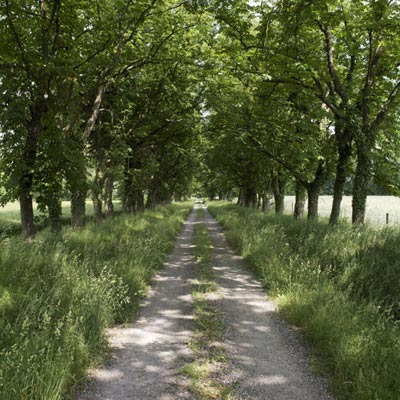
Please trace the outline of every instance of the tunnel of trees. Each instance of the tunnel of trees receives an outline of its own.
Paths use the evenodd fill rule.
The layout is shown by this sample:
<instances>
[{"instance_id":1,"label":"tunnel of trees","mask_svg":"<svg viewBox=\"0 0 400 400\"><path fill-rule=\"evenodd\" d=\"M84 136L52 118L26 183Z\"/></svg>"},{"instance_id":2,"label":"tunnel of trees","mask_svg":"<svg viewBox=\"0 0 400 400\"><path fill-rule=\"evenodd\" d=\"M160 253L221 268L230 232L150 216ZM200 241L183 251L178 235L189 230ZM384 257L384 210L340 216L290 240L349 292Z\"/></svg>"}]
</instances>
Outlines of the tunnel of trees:
<instances>
[{"instance_id":1,"label":"tunnel of trees","mask_svg":"<svg viewBox=\"0 0 400 400\"><path fill-rule=\"evenodd\" d=\"M308 201L308 219L318 218L318 195L328 190L334 195L330 224L338 222L343 192L353 195L353 224L363 224L365 216L366 198L372 183L392 194L398 195L400 59L400 2L393 0L356 1L344 0L282 0L260 1L230 0L144 0L83 0L5 0L0 3L0 192L2 204L16 200L20 202L22 233L27 240L35 235L34 202L49 215L52 232L61 230L61 200L71 199L71 224L76 227L85 225L85 200L91 198L94 206L94 219L113 218L113 198L121 199L124 213L132 213L195 194L225 199L238 198L239 204L269 211L273 202L276 213L282 213L285 192L296 193L295 218L302 218L306 197Z\"/></svg>"}]
</instances>

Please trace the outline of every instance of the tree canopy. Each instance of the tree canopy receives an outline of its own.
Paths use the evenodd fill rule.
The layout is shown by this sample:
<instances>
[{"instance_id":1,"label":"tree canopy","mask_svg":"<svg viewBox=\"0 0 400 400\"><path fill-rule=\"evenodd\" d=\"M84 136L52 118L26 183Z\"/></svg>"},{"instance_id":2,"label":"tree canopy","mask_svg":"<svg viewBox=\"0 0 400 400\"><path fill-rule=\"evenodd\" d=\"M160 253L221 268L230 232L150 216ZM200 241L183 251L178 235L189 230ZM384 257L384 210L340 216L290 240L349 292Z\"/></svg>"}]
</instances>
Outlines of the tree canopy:
<instances>
[{"instance_id":1,"label":"tree canopy","mask_svg":"<svg viewBox=\"0 0 400 400\"><path fill-rule=\"evenodd\" d=\"M334 199L330 221L337 223L344 188L350 181L353 193L353 223L363 223L369 185L374 182L394 194L399 194L398 158L400 67L400 2L392 0L356 1L345 0L315 1L291 0L261 1L228 0L138 1L125 0L83 1L39 0L33 4L24 0L4 0L0 5L0 188L1 202L20 200L23 237L34 237L33 201L49 213L53 232L60 232L61 200L66 196L71 199L72 224L77 227L85 223L85 199L93 199L96 220L113 215L113 197L118 196L125 212L134 212L195 194L224 198L238 197L240 205L270 209L270 200L274 196L276 213L282 212L285 187L296 192L295 217L302 217L306 194L309 200L308 218L318 217L318 196L328 184L333 188Z\"/></svg>"}]
</instances>

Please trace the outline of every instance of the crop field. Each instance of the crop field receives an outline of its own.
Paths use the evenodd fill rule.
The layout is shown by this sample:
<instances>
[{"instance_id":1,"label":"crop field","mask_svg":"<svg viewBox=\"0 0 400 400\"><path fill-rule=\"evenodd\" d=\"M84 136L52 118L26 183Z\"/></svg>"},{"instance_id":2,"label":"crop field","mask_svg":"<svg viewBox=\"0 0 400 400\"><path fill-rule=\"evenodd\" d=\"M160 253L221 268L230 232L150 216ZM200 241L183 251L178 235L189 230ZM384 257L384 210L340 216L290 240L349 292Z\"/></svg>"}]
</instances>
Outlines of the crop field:
<instances>
[{"instance_id":1,"label":"crop field","mask_svg":"<svg viewBox=\"0 0 400 400\"><path fill-rule=\"evenodd\" d=\"M386 214L389 214L389 225L400 225L400 198L393 196L368 196L366 218L367 223L374 226L382 226L386 224ZM332 196L324 196L320 196L319 207L319 215L323 217L329 217L332 204ZM341 216L345 218L351 219L352 209L352 196L344 196L343 199L341 212ZM294 196L286 196L285 201L285 211L288 213L292 212L294 206L295 198Z\"/></svg>"}]
</instances>

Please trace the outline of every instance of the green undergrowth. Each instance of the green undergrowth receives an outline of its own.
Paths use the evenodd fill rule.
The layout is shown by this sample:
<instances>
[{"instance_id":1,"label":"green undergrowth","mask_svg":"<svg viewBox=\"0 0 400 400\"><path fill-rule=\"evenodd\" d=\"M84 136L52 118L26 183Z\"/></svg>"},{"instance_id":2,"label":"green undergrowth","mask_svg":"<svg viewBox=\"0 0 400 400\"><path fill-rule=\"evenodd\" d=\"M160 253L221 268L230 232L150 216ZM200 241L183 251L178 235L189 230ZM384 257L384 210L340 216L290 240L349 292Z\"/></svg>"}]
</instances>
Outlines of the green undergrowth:
<instances>
[{"instance_id":1,"label":"green undergrowth","mask_svg":"<svg viewBox=\"0 0 400 400\"><path fill-rule=\"evenodd\" d=\"M192 282L193 289L192 294L196 327L194 334L189 344L194 354L194 361L185 365L181 370L189 379L191 392L200 400L220 399L225 400L233 400L233 389L219 382L218 376L227 360L225 349L223 344L225 328L222 322L222 316L215 304L215 298L218 298L218 288L215 282L211 263L212 255L212 245L207 228L203 222L199 222L196 227L196 248L197 270L197 279ZM204 217L204 211L201 207L198 211L198 220L202 221Z\"/></svg>"},{"instance_id":2,"label":"green undergrowth","mask_svg":"<svg viewBox=\"0 0 400 400\"><path fill-rule=\"evenodd\" d=\"M119 216L112 220L98 224L88 224L84 230L64 229L62 238L54 238L46 229L31 243L24 242L17 237L3 238L0 242L0 400L53 400L64 399L81 380L90 364L105 353L105 329L113 323L126 321L133 316L139 301L145 294L149 280L163 262L192 207L192 203L181 203L153 209L144 213L131 216Z\"/></svg>"},{"instance_id":3,"label":"green undergrowth","mask_svg":"<svg viewBox=\"0 0 400 400\"><path fill-rule=\"evenodd\" d=\"M290 216L274 216L228 204L215 202L209 208L211 212L223 226L230 244L245 257L248 265L255 271L265 287L277 300L280 309L291 322L302 328L305 338L312 345L317 361L315 367L331 375L331 390L341 399L364 400L398 400L400 395L400 328L399 324L400 288L400 229L377 230L367 227L357 229L344 221L335 227L329 227L325 221L311 223L307 221L296 221Z\"/></svg>"}]
</instances>

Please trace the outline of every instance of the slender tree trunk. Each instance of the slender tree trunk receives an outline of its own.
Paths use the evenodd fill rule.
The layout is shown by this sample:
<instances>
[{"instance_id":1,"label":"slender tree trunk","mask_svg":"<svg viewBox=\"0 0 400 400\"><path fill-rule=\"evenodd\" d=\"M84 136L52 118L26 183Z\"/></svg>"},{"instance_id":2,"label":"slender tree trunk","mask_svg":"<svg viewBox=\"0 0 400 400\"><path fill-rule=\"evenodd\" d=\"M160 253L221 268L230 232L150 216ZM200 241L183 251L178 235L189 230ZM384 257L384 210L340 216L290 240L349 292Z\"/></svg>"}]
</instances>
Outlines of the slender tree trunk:
<instances>
[{"instance_id":1,"label":"slender tree trunk","mask_svg":"<svg viewBox=\"0 0 400 400\"><path fill-rule=\"evenodd\" d=\"M86 222L85 211L86 213L86 190L79 189L71 193L71 223L72 227L77 228L81 228L85 226Z\"/></svg>"},{"instance_id":2,"label":"slender tree trunk","mask_svg":"<svg viewBox=\"0 0 400 400\"><path fill-rule=\"evenodd\" d=\"M62 219L61 221L62 213L62 203L59 194L55 194L49 199L48 204L48 205L50 224L50 228L52 233L58 234L61 232L62 226Z\"/></svg>"},{"instance_id":3,"label":"slender tree trunk","mask_svg":"<svg viewBox=\"0 0 400 400\"><path fill-rule=\"evenodd\" d=\"M241 188L239 192L238 200L237 201L237 205L243 206L244 205L243 198L243 189Z\"/></svg>"},{"instance_id":4,"label":"slender tree trunk","mask_svg":"<svg viewBox=\"0 0 400 400\"><path fill-rule=\"evenodd\" d=\"M111 172L109 171L108 170L107 175L105 181L104 195L105 211L106 219L110 219L114 217L113 193L113 188L114 184Z\"/></svg>"},{"instance_id":5,"label":"slender tree trunk","mask_svg":"<svg viewBox=\"0 0 400 400\"><path fill-rule=\"evenodd\" d=\"M360 138L356 141L357 147L357 162L354 181L352 205L352 221L354 224L363 225L365 220L366 204L371 167L371 159L370 152L372 145L367 138Z\"/></svg>"},{"instance_id":6,"label":"slender tree trunk","mask_svg":"<svg viewBox=\"0 0 400 400\"><path fill-rule=\"evenodd\" d=\"M306 190L298 181L296 182L295 195L294 218L296 219L300 219L303 217L305 208L306 194Z\"/></svg>"},{"instance_id":7,"label":"slender tree trunk","mask_svg":"<svg viewBox=\"0 0 400 400\"><path fill-rule=\"evenodd\" d=\"M338 162L336 168L336 174L334 188L333 200L331 212L329 222L332 226L338 222L340 215L341 204L343 196L344 188L347 176L347 171L349 162L351 155L352 136L349 127L344 128L343 133L339 131L340 127L337 127L338 131L336 134L337 138L338 154Z\"/></svg>"},{"instance_id":8,"label":"slender tree trunk","mask_svg":"<svg viewBox=\"0 0 400 400\"><path fill-rule=\"evenodd\" d=\"M347 176L346 169L349 160L349 156L346 160L339 160L337 167L334 189L333 200L331 212L329 222L329 224L333 225L337 223L339 219L341 206L346 178Z\"/></svg>"},{"instance_id":9,"label":"slender tree trunk","mask_svg":"<svg viewBox=\"0 0 400 400\"><path fill-rule=\"evenodd\" d=\"M272 185L275 203L275 213L279 215L283 214L284 210L285 188L286 182L282 177L278 175L274 175L272 178Z\"/></svg>"}]
</instances>

